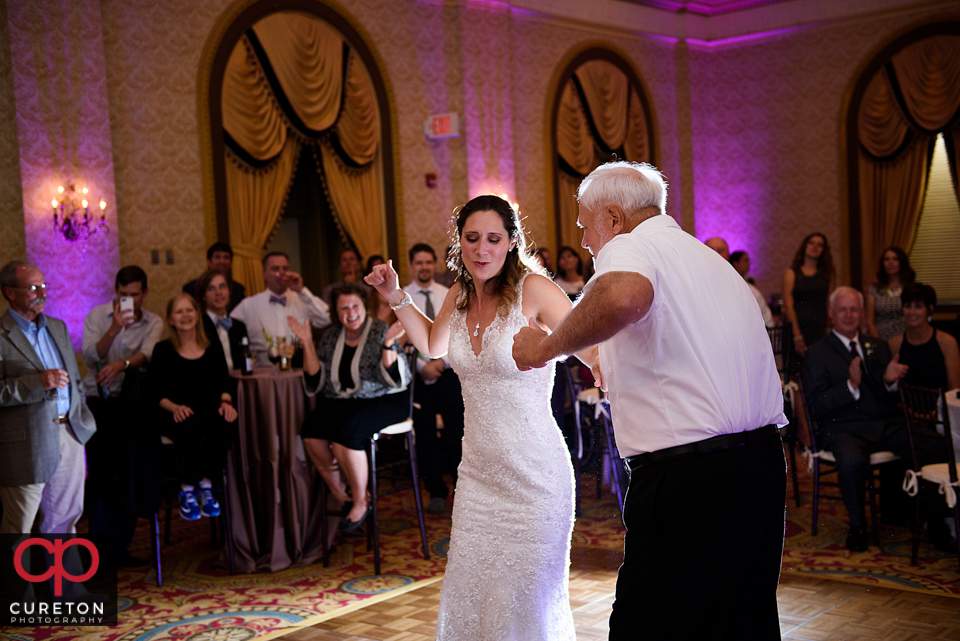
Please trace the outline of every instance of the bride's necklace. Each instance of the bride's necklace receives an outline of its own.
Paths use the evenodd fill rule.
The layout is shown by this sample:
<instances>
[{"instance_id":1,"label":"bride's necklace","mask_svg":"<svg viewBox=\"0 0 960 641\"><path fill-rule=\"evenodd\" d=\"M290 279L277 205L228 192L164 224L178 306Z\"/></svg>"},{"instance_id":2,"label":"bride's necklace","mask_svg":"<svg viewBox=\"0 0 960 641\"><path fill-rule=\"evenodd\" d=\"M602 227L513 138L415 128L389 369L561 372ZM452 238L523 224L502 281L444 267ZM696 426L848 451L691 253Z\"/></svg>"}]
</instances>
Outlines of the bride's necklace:
<instances>
[{"instance_id":1,"label":"bride's necklace","mask_svg":"<svg viewBox=\"0 0 960 641\"><path fill-rule=\"evenodd\" d=\"M479 330L482 319L483 313L483 306L478 297L478 319L473 334L474 338L479 336Z\"/></svg>"}]
</instances>

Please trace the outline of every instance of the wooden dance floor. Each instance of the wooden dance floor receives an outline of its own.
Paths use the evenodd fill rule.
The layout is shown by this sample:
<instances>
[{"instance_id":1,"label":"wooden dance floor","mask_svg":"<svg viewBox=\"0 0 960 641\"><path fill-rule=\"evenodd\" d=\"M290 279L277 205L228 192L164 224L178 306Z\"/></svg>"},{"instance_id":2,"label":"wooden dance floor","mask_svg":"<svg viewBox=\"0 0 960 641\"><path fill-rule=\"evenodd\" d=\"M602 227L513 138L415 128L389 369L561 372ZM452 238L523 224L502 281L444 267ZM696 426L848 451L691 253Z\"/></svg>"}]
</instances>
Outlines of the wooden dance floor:
<instances>
[{"instance_id":1,"label":"wooden dance floor","mask_svg":"<svg viewBox=\"0 0 960 641\"><path fill-rule=\"evenodd\" d=\"M859 585L792 575L782 575L778 594L781 633L784 639L809 641L816 640L873 641L880 639L910 639L914 641L960 639L960 599L881 588L869 588ZM396 597L283 636L284 641L433 641L442 582L438 582ZM607 641L607 619L613 599L620 552L574 546L572 551L570 594L578 641Z\"/></svg>"}]
</instances>

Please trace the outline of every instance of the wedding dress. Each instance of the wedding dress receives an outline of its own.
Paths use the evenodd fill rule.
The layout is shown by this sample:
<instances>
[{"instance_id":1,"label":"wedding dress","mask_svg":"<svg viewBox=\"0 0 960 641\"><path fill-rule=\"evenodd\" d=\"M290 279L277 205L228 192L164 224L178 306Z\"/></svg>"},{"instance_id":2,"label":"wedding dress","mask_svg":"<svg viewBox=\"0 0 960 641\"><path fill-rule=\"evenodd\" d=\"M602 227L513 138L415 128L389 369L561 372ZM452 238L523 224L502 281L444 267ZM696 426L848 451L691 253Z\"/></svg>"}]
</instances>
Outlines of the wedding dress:
<instances>
[{"instance_id":1,"label":"wedding dress","mask_svg":"<svg viewBox=\"0 0 960 641\"><path fill-rule=\"evenodd\" d=\"M437 641L574 641L575 635L568 591L569 554L574 515L574 481L570 456L551 412L550 399L554 376L553 363L544 368L520 373L512 357L513 336L526 325L519 296L506 317L499 316L484 332L479 356L473 350L464 312L456 310L451 318L448 358L461 381L465 412L463 456L459 467L447 566L441 593L436 636Z\"/></svg>"}]
</instances>

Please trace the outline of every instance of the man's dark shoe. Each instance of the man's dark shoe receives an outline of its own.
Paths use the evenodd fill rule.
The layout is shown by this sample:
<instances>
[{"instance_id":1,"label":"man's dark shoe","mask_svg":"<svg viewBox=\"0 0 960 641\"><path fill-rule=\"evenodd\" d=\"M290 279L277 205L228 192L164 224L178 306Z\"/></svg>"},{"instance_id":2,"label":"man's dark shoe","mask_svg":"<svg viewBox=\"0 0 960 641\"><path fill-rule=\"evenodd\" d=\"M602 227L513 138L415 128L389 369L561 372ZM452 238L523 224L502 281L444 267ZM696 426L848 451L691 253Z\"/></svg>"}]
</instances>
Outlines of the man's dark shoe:
<instances>
[{"instance_id":1,"label":"man's dark shoe","mask_svg":"<svg viewBox=\"0 0 960 641\"><path fill-rule=\"evenodd\" d=\"M865 529L861 526L851 526L850 530L846 538L846 548L853 552L863 552L868 550L867 537Z\"/></svg>"},{"instance_id":2,"label":"man's dark shoe","mask_svg":"<svg viewBox=\"0 0 960 641\"><path fill-rule=\"evenodd\" d=\"M953 538L949 529L942 518L932 518L928 521L927 530L927 535L929 540L937 550L953 554L958 553L957 545Z\"/></svg>"}]
</instances>

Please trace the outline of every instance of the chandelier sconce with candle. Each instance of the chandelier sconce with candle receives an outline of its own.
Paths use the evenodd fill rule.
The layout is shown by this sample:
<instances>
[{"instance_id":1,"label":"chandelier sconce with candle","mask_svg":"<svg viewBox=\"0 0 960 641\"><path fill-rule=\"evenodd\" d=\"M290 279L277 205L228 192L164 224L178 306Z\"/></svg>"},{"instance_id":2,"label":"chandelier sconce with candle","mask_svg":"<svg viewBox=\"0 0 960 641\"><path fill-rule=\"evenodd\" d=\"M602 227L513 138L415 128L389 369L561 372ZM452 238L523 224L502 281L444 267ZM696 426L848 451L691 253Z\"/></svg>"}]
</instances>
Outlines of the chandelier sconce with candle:
<instances>
[{"instance_id":1,"label":"chandelier sconce with candle","mask_svg":"<svg viewBox=\"0 0 960 641\"><path fill-rule=\"evenodd\" d=\"M95 213L91 217L88 197L88 189L84 187L78 191L72 182L65 189L62 185L57 188L57 197L52 200L54 234L72 242L83 240L98 236L102 236L106 242L108 227L105 218L106 202L101 198L99 202L100 213L99 220Z\"/></svg>"}]
</instances>

